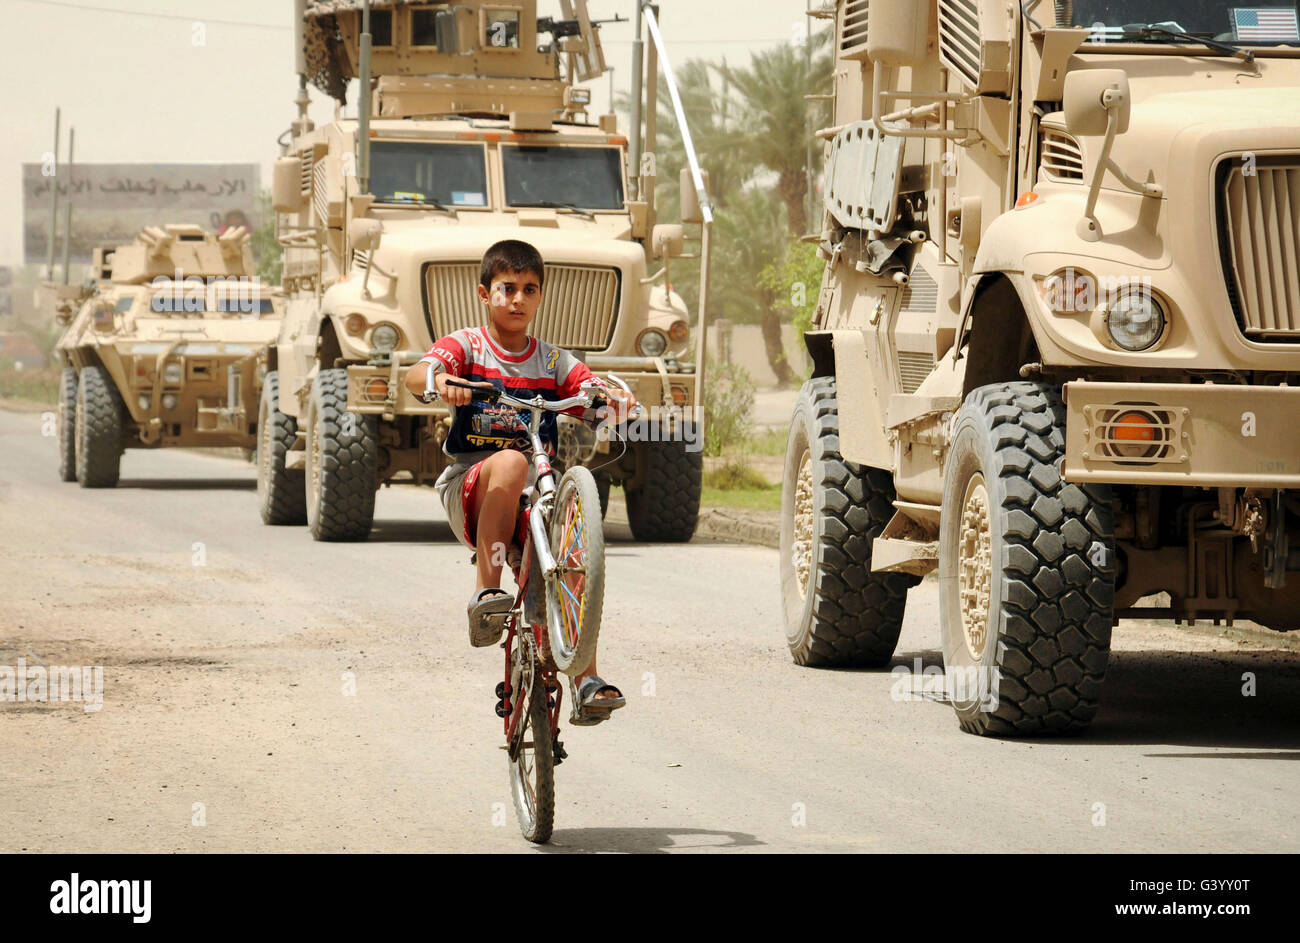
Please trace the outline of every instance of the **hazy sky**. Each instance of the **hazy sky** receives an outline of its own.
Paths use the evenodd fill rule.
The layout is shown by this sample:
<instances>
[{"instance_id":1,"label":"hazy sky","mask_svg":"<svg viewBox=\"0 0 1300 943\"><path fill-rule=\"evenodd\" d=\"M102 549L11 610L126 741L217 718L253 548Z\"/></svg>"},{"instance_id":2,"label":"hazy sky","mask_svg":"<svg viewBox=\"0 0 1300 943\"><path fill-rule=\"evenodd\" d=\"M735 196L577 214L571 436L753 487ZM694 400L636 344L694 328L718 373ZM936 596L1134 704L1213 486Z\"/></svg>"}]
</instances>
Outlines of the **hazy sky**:
<instances>
[{"instance_id":1,"label":"hazy sky","mask_svg":"<svg viewBox=\"0 0 1300 943\"><path fill-rule=\"evenodd\" d=\"M0 86L8 90L0 157L0 264L22 263L21 163L38 162L52 147L55 106L63 107L64 144L59 159L66 153L66 127L75 125L77 162L260 162L263 186L269 186L271 163L278 153L275 141L293 118L296 81L293 71L292 0L0 0L7 40L0 62ZM789 40L804 27L805 0L662 0L661 19L672 62L698 57L745 64L753 50ZM633 26L629 23L603 27L602 40L618 91L628 90ZM593 17L632 16L633 0L589 0ZM608 108L610 77L593 82L593 115ZM314 119L319 123L332 116L333 102L312 88ZM539 15L559 16L558 0L539 0ZM195 23L203 23L205 46L194 45Z\"/></svg>"}]
</instances>

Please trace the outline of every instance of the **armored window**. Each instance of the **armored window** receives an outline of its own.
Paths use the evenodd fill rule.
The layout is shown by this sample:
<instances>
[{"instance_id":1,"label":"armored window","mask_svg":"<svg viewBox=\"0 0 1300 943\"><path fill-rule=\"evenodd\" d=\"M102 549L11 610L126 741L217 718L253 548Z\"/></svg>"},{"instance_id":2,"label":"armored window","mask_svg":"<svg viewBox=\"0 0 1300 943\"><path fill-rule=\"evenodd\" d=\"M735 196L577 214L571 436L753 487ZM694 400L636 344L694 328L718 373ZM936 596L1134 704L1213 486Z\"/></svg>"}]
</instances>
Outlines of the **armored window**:
<instances>
[{"instance_id":1,"label":"armored window","mask_svg":"<svg viewBox=\"0 0 1300 943\"><path fill-rule=\"evenodd\" d=\"M434 9L412 9L411 14L411 46L437 46L436 16L438 11Z\"/></svg>"},{"instance_id":2,"label":"armored window","mask_svg":"<svg viewBox=\"0 0 1300 943\"><path fill-rule=\"evenodd\" d=\"M250 313L257 312L261 314L272 314L274 310L272 299L266 298L258 299L254 298L240 297L236 294L229 296L219 296L216 301L217 311L223 313Z\"/></svg>"},{"instance_id":3,"label":"armored window","mask_svg":"<svg viewBox=\"0 0 1300 943\"><path fill-rule=\"evenodd\" d=\"M519 49L519 12L516 10L487 8L483 12L484 32L483 45L486 50Z\"/></svg>"},{"instance_id":4,"label":"armored window","mask_svg":"<svg viewBox=\"0 0 1300 943\"><path fill-rule=\"evenodd\" d=\"M380 203L451 206L469 208L487 206L486 152L482 145L387 141L377 140L371 146L371 189Z\"/></svg>"},{"instance_id":5,"label":"armored window","mask_svg":"<svg viewBox=\"0 0 1300 943\"><path fill-rule=\"evenodd\" d=\"M504 170L507 203L512 206L571 207L590 210L621 210L624 205L621 150L612 147L530 146L501 146Z\"/></svg>"},{"instance_id":6,"label":"armored window","mask_svg":"<svg viewBox=\"0 0 1300 943\"><path fill-rule=\"evenodd\" d=\"M372 47L389 47L393 46L392 27L392 10L372 10L371 15Z\"/></svg>"},{"instance_id":7,"label":"armored window","mask_svg":"<svg viewBox=\"0 0 1300 943\"><path fill-rule=\"evenodd\" d=\"M117 299L115 310L115 314L123 314L131 308L134 302L134 298L129 296Z\"/></svg>"}]
</instances>

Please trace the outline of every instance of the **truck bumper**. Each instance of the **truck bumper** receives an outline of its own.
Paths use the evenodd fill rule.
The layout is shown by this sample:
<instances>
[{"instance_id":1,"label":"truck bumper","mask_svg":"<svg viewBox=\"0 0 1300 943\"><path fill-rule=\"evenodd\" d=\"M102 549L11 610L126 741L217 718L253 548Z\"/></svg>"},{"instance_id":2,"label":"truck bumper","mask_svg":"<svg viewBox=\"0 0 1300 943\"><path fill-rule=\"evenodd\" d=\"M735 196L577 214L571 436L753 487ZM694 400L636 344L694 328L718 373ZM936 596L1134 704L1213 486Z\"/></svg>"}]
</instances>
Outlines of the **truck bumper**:
<instances>
[{"instance_id":1,"label":"truck bumper","mask_svg":"<svg viewBox=\"0 0 1300 943\"><path fill-rule=\"evenodd\" d=\"M447 406L439 401L426 405L409 393L404 382L407 365L400 362L395 366L352 365L347 368L348 386L347 410L360 414L376 414L389 421L398 415L440 416L448 413ZM691 373L626 372L615 370L616 374L627 383L640 402L647 406L676 406L686 408L694 405L695 375Z\"/></svg>"},{"instance_id":2,"label":"truck bumper","mask_svg":"<svg viewBox=\"0 0 1300 943\"><path fill-rule=\"evenodd\" d=\"M1076 482L1214 487L1300 488L1300 435L1296 435L1297 418L1300 414L1300 388L1201 384L1079 382L1064 384L1067 413L1065 479Z\"/></svg>"}]
</instances>

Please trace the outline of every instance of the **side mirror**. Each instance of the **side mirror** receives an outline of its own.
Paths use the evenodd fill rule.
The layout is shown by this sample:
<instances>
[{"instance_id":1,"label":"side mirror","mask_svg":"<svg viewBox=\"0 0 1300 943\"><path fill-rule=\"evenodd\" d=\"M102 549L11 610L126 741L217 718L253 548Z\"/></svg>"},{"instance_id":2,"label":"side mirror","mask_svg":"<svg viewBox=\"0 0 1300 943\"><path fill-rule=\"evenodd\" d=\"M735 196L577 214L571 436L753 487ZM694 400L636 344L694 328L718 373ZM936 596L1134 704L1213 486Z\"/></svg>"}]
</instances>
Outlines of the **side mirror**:
<instances>
[{"instance_id":1,"label":"side mirror","mask_svg":"<svg viewBox=\"0 0 1300 943\"><path fill-rule=\"evenodd\" d=\"M1112 112L1117 120L1115 134L1127 133L1131 117L1131 99L1127 74L1123 70L1113 69L1072 71L1066 76L1063 95L1066 128L1074 136L1098 136L1107 134Z\"/></svg>"},{"instance_id":2,"label":"side mirror","mask_svg":"<svg viewBox=\"0 0 1300 943\"><path fill-rule=\"evenodd\" d=\"M680 216L683 223L703 223L703 213L690 169L688 167L681 170L679 178L680 200ZM709 175L707 170L701 170L706 194L709 188Z\"/></svg>"},{"instance_id":3,"label":"side mirror","mask_svg":"<svg viewBox=\"0 0 1300 943\"><path fill-rule=\"evenodd\" d=\"M654 258L672 258L681 256L684 252L684 233L683 226L679 224L658 224L653 228L651 242Z\"/></svg>"},{"instance_id":4,"label":"side mirror","mask_svg":"<svg viewBox=\"0 0 1300 943\"><path fill-rule=\"evenodd\" d=\"M435 12L435 38L437 47L440 54L449 55L458 55L461 51L458 25L456 11L452 9Z\"/></svg>"},{"instance_id":5,"label":"side mirror","mask_svg":"<svg viewBox=\"0 0 1300 943\"><path fill-rule=\"evenodd\" d=\"M276 160L273 167L272 194L272 207L278 213L296 213L301 210L303 201L301 192L302 180L302 161L296 157L283 157Z\"/></svg>"},{"instance_id":6,"label":"side mirror","mask_svg":"<svg viewBox=\"0 0 1300 943\"><path fill-rule=\"evenodd\" d=\"M379 220L364 218L351 220L348 230L349 243L354 251L371 252L379 248L382 236L382 224Z\"/></svg>"},{"instance_id":7,"label":"side mirror","mask_svg":"<svg viewBox=\"0 0 1300 943\"><path fill-rule=\"evenodd\" d=\"M867 53L872 62L888 66L911 66L926 59L932 0L875 0L870 5L867 27Z\"/></svg>"}]
</instances>

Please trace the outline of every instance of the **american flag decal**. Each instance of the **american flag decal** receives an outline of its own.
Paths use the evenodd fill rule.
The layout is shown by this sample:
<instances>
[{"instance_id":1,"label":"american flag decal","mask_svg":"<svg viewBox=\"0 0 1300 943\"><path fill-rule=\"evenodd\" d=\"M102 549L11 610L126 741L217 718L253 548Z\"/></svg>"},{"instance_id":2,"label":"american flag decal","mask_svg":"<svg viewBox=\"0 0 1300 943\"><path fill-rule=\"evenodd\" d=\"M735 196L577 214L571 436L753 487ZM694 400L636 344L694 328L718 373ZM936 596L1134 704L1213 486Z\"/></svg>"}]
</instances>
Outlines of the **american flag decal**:
<instances>
[{"instance_id":1,"label":"american flag decal","mask_svg":"<svg viewBox=\"0 0 1300 943\"><path fill-rule=\"evenodd\" d=\"M1265 7L1261 8L1234 8L1232 12L1235 38L1240 41L1268 42L1273 41L1300 41L1300 24L1295 7Z\"/></svg>"}]
</instances>

